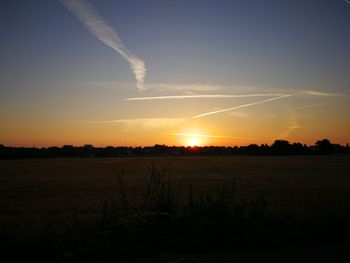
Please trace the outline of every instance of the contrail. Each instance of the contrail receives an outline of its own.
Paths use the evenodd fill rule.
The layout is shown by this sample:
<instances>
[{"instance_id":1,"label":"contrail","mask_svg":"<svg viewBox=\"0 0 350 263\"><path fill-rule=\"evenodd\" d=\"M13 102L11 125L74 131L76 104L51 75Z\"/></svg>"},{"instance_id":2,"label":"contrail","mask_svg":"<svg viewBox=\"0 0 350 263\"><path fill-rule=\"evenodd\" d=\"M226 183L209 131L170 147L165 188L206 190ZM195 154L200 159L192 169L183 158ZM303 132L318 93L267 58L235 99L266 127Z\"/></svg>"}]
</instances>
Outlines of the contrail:
<instances>
[{"instance_id":1,"label":"contrail","mask_svg":"<svg viewBox=\"0 0 350 263\"><path fill-rule=\"evenodd\" d=\"M319 91L311 90L306 90L304 91L301 92L308 95L316 96L325 97L347 97L347 95L338 93L323 92Z\"/></svg>"},{"instance_id":2,"label":"contrail","mask_svg":"<svg viewBox=\"0 0 350 263\"><path fill-rule=\"evenodd\" d=\"M102 19L92 5L86 1L82 0L60 0L68 10L72 12L92 34L98 39L118 52L124 59L128 61L137 81L137 87L140 91L145 89L143 84L146 72L145 64L143 60L142 60L136 56L124 46L121 40L115 30Z\"/></svg>"},{"instance_id":3,"label":"contrail","mask_svg":"<svg viewBox=\"0 0 350 263\"><path fill-rule=\"evenodd\" d=\"M242 105L229 108L221 110L209 112L194 116L193 118L198 118L210 115L217 114L223 112L230 111L235 109L247 107L268 102L275 100L276 100L292 96L293 95L284 95L282 96L266 100L256 102Z\"/></svg>"},{"instance_id":4,"label":"contrail","mask_svg":"<svg viewBox=\"0 0 350 263\"><path fill-rule=\"evenodd\" d=\"M281 96L284 94L259 94L235 95L215 94L205 94L203 95L183 95L165 96L145 97L140 97L128 98L124 99L127 101L154 100L161 100L180 99L188 99L207 98L236 98L255 97L274 96Z\"/></svg>"},{"instance_id":5,"label":"contrail","mask_svg":"<svg viewBox=\"0 0 350 263\"><path fill-rule=\"evenodd\" d=\"M318 103L320 104L316 104L301 106L296 109L306 109L322 106L326 104L324 103Z\"/></svg>"}]
</instances>

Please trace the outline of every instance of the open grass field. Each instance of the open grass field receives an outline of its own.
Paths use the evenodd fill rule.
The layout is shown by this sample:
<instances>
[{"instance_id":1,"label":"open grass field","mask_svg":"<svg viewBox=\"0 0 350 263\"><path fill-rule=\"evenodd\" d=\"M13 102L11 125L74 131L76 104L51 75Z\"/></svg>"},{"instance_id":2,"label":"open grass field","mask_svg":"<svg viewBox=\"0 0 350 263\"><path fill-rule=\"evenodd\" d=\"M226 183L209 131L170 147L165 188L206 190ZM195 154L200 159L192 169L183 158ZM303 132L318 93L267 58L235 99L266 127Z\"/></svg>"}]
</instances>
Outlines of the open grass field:
<instances>
[{"instance_id":1,"label":"open grass field","mask_svg":"<svg viewBox=\"0 0 350 263\"><path fill-rule=\"evenodd\" d=\"M147 173L147 169L153 162L158 169L165 169L168 180L186 195L191 184L195 194L213 191L220 185L225 185L235 180L236 197L245 199L260 197L264 197L275 209L305 217L321 220L329 214L341 214L350 207L350 156L335 156L252 157L246 156L224 157L198 157L154 158L54 159L10 160L0 161L0 235L30 235L56 224L70 224L72 220L81 219L88 220L99 215L103 202L109 198L115 197L118 192L118 174L123 168L125 179L135 194L136 198L144 191L144 179Z\"/></svg>"}]
</instances>

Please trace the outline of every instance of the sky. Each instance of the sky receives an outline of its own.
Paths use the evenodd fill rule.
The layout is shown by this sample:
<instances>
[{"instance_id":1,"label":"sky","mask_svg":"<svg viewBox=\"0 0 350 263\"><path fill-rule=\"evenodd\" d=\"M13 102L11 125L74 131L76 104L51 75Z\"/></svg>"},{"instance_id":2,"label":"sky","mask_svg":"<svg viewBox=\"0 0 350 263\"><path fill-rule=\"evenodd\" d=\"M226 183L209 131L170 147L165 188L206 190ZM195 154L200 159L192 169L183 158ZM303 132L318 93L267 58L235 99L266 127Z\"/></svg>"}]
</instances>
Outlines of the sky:
<instances>
[{"instance_id":1,"label":"sky","mask_svg":"<svg viewBox=\"0 0 350 263\"><path fill-rule=\"evenodd\" d=\"M328 138L331 142L343 144L350 142L350 1L342 0L250 0L80 0L5 0L1 2L0 81L0 144L11 146L51 146L92 144L96 146L142 146L158 144L175 145L240 145L270 143L277 139L313 144L319 139Z\"/></svg>"}]
</instances>

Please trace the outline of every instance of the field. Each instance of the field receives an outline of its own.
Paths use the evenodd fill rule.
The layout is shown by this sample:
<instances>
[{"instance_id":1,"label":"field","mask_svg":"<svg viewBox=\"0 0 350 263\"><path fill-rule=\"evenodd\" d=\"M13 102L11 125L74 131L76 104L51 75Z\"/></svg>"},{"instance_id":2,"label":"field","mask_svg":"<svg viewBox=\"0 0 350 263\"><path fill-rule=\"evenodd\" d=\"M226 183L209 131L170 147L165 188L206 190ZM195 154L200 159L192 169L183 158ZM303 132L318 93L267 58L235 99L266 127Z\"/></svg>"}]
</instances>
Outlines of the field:
<instances>
[{"instance_id":1,"label":"field","mask_svg":"<svg viewBox=\"0 0 350 263\"><path fill-rule=\"evenodd\" d=\"M350 156L255 157L239 156L237 157L200 157L154 158L67 159L45 159L0 161L0 216L2 231L18 230L22 228L24 232L31 228L40 227L44 221L58 220L73 215L94 216L100 209L103 201L115 196L119 189L117 175L123 168L125 178L131 187L135 188L136 195L142 190L144 177L147 173L147 169L153 162L158 169L164 169L171 182L175 185L181 184L181 191L185 193L189 188L189 184L193 186L194 192L210 191L220 185L229 183L235 180L237 197L243 198L258 197L263 197L276 207L306 216L313 216L318 217L320 213L332 211L342 211L344 207L348 205L350 200Z\"/></svg>"},{"instance_id":2,"label":"field","mask_svg":"<svg viewBox=\"0 0 350 263\"><path fill-rule=\"evenodd\" d=\"M144 179L148 172L148 167L153 163L157 168L165 171L166 179L181 193L185 196L192 185L194 195L213 191L219 186L230 184L234 182L236 198L245 200L262 196L277 211L302 217L312 220L321 221L332 215L340 216L348 211L350 202L350 156L344 155L334 156L252 157L246 156L224 157L125 158L47 159L19 160L12 160L0 161L0 232L1 238L23 239L55 228L59 229L73 224L77 220L88 221L92 220L100 215L103 202L117 196L119 190L118 176L121 172L137 200L144 191Z\"/></svg>"}]
</instances>

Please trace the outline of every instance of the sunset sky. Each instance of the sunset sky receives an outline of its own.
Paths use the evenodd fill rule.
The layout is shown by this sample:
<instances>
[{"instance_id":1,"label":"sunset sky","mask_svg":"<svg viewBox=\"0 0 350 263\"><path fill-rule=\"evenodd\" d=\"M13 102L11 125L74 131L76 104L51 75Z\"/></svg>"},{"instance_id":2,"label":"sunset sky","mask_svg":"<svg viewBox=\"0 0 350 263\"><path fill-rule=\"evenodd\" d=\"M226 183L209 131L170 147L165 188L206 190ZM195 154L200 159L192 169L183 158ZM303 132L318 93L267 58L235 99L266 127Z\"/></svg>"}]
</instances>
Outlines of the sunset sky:
<instances>
[{"instance_id":1,"label":"sunset sky","mask_svg":"<svg viewBox=\"0 0 350 263\"><path fill-rule=\"evenodd\" d=\"M272 143L276 138L312 144L319 139L327 138L336 143L345 144L350 141L350 0L272 0L268 1L254 0L88 0L55 0L1 1L0 82L0 143L9 146L45 146L71 144L75 145L92 144L96 146L130 146L162 144L173 145L238 145Z\"/></svg>"}]
</instances>

